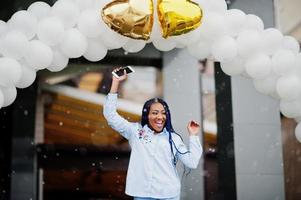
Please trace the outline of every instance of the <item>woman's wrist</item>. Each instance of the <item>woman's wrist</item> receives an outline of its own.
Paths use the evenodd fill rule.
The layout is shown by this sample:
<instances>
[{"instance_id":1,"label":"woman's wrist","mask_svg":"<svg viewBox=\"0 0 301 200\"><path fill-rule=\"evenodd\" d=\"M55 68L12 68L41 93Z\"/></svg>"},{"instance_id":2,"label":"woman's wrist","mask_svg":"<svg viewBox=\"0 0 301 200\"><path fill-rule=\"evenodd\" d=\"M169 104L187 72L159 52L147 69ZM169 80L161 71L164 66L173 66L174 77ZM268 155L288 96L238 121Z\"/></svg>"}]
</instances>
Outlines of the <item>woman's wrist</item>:
<instances>
[{"instance_id":1,"label":"woman's wrist","mask_svg":"<svg viewBox=\"0 0 301 200\"><path fill-rule=\"evenodd\" d=\"M117 93L118 91L119 85L119 81L113 79L110 91L110 93Z\"/></svg>"},{"instance_id":2,"label":"woman's wrist","mask_svg":"<svg viewBox=\"0 0 301 200\"><path fill-rule=\"evenodd\" d=\"M190 133L189 131L189 136L198 136L199 134L199 132L195 133Z\"/></svg>"},{"instance_id":3,"label":"woman's wrist","mask_svg":"<svg viewBox=\"0 0 301 200\"><path fill-rule=\"evenodd\" d=\"M193 139L199 139L199 135L189 135L189 139L195 140Z\"/></svg>"}]
</instances>

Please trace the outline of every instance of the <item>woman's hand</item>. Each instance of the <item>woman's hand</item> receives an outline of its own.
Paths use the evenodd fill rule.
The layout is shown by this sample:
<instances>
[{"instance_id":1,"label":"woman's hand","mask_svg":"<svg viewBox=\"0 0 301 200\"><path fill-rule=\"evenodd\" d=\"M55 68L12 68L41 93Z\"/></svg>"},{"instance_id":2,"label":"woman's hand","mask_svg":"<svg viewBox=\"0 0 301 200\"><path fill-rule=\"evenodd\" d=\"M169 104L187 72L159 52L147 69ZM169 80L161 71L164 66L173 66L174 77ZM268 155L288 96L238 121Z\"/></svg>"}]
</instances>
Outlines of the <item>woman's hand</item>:
<instances>
[{"instance_id":1,"label":"woman's hand","mask_svg":"<svg viewBox=\"0 0 301 200\"><path fill-rule=\"evenodd\" d=\"M113 75L112 78L113 76L113 81L121 82L127 79L127 75L126 70L124 70L124 74L122 76L118 76L120 77L118 78ZM118 71L123 68L121 67L114 69L113 72L117 72Z\"/></svg>"},{"instance_id":2,"label":"woman's hand","mask_svg":"<svg viewBox=\"0 0 301 200\"><path fill-rule=\"evenodd\" d=\"M112 82L111 86L110 93L117 93L118 91L120 81L121 82L127 79L127 74L125 69L124 71L124 75L120 76L118 77L120 78L118 78L113 75L112 76ZM115 72L121 69L121 67L117 68L113 70Z\"/></svg>"},{"instance_id":3,"label":"woman's hand","mask_svg":"<svg viewBox=\"0 0 301 200\"><path fill-rule=\"evenodd\" d=\"M199 134L201 128L199 124L196 122L192 120L192 121L189 122L187 128L190 136L195 136Z\"/></svg>"}]
</instances>

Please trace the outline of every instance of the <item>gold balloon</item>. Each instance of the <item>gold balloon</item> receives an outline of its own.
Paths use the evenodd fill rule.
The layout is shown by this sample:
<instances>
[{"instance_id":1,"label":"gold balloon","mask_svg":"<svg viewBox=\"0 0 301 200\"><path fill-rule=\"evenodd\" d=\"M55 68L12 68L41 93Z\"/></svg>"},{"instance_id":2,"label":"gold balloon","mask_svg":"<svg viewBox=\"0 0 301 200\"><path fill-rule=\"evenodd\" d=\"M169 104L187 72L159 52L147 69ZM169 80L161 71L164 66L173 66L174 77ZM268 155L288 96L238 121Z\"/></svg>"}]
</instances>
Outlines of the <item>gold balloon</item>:
<instances>
[{"instance_id":1,"label":"gold balloon","mask_svg":"<svg viewBox=\"0 0 301 200\"><path fill-rule=\"evenodd\" d=\"M149 39L153 24L153 4L152 0L115 0L105 6L102 10L102 18L105 23L112 29L117 32L123 35L134 39L138 39L147 40Z\"/></svg>"},{"instance_id":2,"label":"gold balloon","mask_svg":"<svg viewBox=\"0 0 301 200\"><path fill-rule=\"evenodd\" d=\"M183 34L193 30L197 28L201 24L202 14L203 16L202 10L197 3L195 3L189 0L158 0L157 10L162 32L163 37L166 38L170 36L174 36Z\"/></svg>"}]
</instances>

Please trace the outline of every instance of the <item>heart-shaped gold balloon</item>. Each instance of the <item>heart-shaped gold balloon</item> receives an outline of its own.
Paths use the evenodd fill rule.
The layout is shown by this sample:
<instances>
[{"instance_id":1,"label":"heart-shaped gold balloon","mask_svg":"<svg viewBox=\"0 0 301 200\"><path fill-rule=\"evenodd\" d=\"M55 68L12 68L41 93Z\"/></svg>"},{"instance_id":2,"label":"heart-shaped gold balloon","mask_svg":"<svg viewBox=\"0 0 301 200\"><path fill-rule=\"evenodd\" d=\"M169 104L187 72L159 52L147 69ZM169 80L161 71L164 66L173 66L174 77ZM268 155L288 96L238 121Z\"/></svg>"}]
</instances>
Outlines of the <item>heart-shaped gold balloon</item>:
<instances>
[{"instance_id":1,"label":"heart-shaped gold balloon","mask_svg":"<svg viewBox=\"0 0 301 200\"><path fill-rule=\"evenodd\" d=\"M112 29L117 32L123 35L134 39L138 39L147 40L149 39L153 24L153 4L152 0L115 0L105 6L102 10L102 18L105 23Z\"/></svg>"},{"instance_id":2,"label":"heart-shaped gold balloon","mask_svg":"<svg viewBox=\"0 0 301 200\"><path fill-rule=\"evenodd\" d=\"M201 24L202 14L203 16L202 10L197 3L195 3L189 0L158 0L157 9L159 19L162 31L162 35L165 39L166 37L180 35L186 33L195 29Z\"/></svg>"}]
</instances>

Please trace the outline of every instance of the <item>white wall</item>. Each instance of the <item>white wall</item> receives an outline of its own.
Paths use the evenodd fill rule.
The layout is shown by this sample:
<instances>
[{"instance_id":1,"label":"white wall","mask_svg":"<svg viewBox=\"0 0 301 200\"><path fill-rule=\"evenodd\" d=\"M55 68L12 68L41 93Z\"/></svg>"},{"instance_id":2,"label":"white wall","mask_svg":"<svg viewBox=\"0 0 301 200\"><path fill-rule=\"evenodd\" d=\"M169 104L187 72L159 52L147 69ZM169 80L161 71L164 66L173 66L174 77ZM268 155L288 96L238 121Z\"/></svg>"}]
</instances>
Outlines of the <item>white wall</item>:
<instances>
[{"instance_id":1,"label":"white wall","mask_svg":"<svg viewBox=\"0 0 301 200\"><path fill-rule=\"evenodd\" d=\"M284 184L283 169L282 146L281 129L279 107L279 102L267 96L259 94L254 88L251 81L241 77L236 77L231 79L232 83L232 95L233 117L235 156L236 174L237 196L237 200L247 200L258 199L262 200L275 199L279 200L284 199Z\"/></svg>"}]
</instances>

